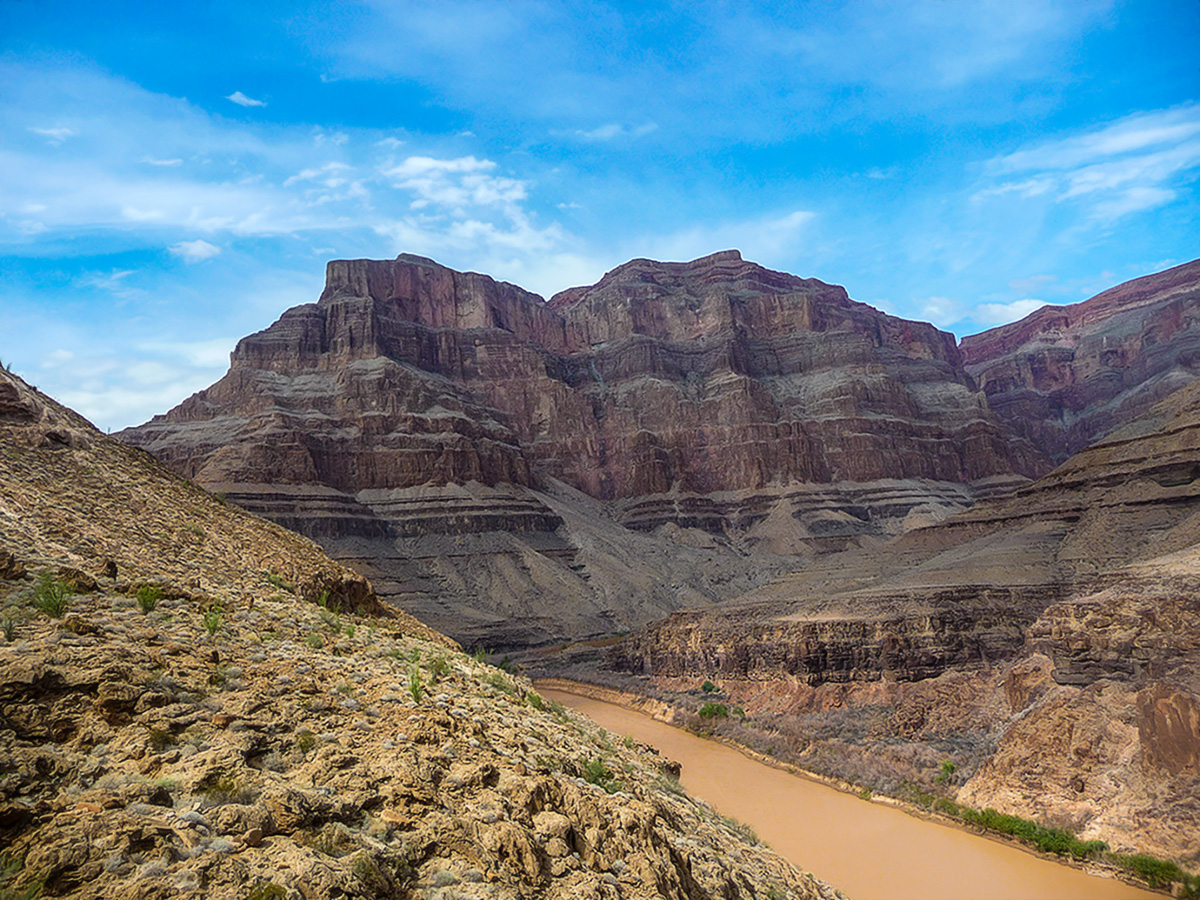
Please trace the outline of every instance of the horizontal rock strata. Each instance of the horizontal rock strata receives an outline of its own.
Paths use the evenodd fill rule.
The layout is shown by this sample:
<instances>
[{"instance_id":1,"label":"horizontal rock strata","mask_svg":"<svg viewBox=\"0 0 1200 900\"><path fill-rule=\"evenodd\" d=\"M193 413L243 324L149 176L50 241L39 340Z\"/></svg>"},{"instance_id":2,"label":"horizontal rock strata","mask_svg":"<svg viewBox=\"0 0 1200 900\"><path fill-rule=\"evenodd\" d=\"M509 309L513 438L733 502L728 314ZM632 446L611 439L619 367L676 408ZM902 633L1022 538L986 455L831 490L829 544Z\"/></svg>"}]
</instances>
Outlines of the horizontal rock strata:
<instances>
[{"instance_id":1,"label":"horizontal rock strata","mask_svg":"<svg viewBox=\"0 0 1200 900\"><path fill-rule=\"evenodd\" d=\"M723 599L695 577L694 548L704 546L744 583L753 568L738 560L749 553L805 557L877 540L967 506L975 497L1044 472L1045 460L994 417L966 374L953 337L929 325L896 319L850 299L842 288L761 268L731 250L688 263L633 261L610 272L594 286L569 289L550 301L479 274L455 272L422 257L331 262L320 301L287 311L271 328L238 342L228 375L167 414L120 435L187 477L320 541L342 559L373 574L386 596L419 604L424 614L443 602L442 625L457 617L469 623L455 635L469 641L488 635L497 609L472 609L465 596L495 586L524 600L501 611L525 624L490 633L492 641L543 641L640 625L612 565L596 563L586 548L609 538L586 533L601 500L601 518L661 538L647 565L667 568L678 587L639 607L658 616L688 603ZM767 559L760 567L766 577L785 562ZM538 623L547 597L556 609Z\"/></svg>"}]
</instances>

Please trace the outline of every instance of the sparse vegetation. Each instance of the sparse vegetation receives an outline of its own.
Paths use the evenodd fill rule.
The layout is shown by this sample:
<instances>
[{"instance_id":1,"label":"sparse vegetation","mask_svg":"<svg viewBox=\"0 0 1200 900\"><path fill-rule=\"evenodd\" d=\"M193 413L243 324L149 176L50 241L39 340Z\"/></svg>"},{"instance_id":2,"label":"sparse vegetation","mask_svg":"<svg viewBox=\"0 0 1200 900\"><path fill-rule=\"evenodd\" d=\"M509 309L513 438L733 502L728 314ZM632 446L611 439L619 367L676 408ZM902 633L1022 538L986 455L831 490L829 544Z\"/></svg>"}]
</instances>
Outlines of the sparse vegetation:
<instances>
[{"instance_id":1,"label":"sparse vegetation","mask_svg":"<svg viewBox=\"0 0 1200 900\"><path fill-rule=\"evenodd\" d=\"M43 573L34 591L34 607L48 617L53 618L61 618L65 615L73 592L71 588L63 579L54 577L49 573Z\"/></svg>"},{"instance_id":2,"label":"sparse vegetation","mask_svg":"<svg viewBox=\"0 0 1200 900\"><path fill-rule=\"evenodd\" d=\"M296 739L296 746L302 752L306 753L315 746L316 739L312 732L306 729L301 729L297 732Z\"/></svg>"},{"instance_id":3,"label":"sparse vegetation","mask_svg":"<svg viewBox=\"0 0 1200 900\"><path fill-rule=\"evenodd\" d=\"M0 633L2 633L7 643L14 640L17 622L15 616L10 612L5 612L0 618Z\"/></svg>"},{"instance_id":4,"label":"sparse vegetation","mask_svg":"<svg viewBox=\"0 0 1200 900\"><path fill-rule=\"evenodd\" d=\"M276 883L268 881L260 881L247 893L246 900L284 900L287 895L286 889L282 886Z\"/></svg>"},{"instance_id":5,"label":"sparse vegetation","mask_svg":"<svg viewBox=\"0 0 1200 900\"><path fill-rule=\"evenodd\" d=\"M202 617L203 625L206 631L210 636L214 636L220 630L223 620L223 608L218 604L213 604L205 610Z\"/></svg>"},{"instance_id":6,"label":"sparse vegetation","mask_svg":"<svg viewBox=\"0 0 1200 900\"><path fill-rule=\"evenodd\" d=\"M950 783L957 769L956 764L950 760L943 760L940 766L940 772L934 779L937 783L945 785Z\"/></svg>"},{"instance_id":7,"label":"sparse vegetation","mask_svg":"<svg viewBox=\"0 0 1200 900\"><path fill-rule=\"evenodd\" d=\"M43 882L38 880L31 883L22 888L14 888L12 884L24 868L24 863L20 858L9 856L7 852L1 852L0 857L0 900L33 900L40 895L43 887Z\"/></svg>"},{"instance_id":8,"label":"sparse vegetation","mask_svg":"<svg viewBox=\"0 0 1200 900\"><path fill-rule=\"evenodd\" d=\"M148 614L156 609L162 593L160 587L153 585L140 585L136 592L136 597L139 607L144 614Z\"/></svg>"},{"instance_id":9,"label":"sparse vegetation","mask_svg":"<svg viewBox=\"0 0 1200 900\"><path fill-rule=\"evenodd\" d=\"M449 675L451 668L449 663L444 654L440 654L431 661L429 667L435 682Z\"/></svg>"},{"instance_id":10,"label":"sparse vegetation","mask_svg":"<svg viewBox=\"0 0 1200 900\"><path fill-rule=\"evenodd\" d=\"M201 786L198 791L207 801L211 805L220 805L233 803L242 804L249 802L252 798L251 792L236 778L225 776L221 776L210 782Z\"/></svg>"},{"instance_id":11,"label":"sparse vegetation","mask_svg":"<svg viewBox=\"0 0 1200 900\"><path fill-rule=\"evenodd\" d=\"M167 749L175 744L175 739L171 731L165 728L152 727L149 730L148 742L151 748L156 751L161 751Z\"/></svg>"},{"instance_id":12,"label":"sparse vegetation","mask_svg":"<svg viewBox=\"0 0 1200 900\"><path fill-rule=\"evenodd\" d=\"M283 577L273 572L268 572L265 579L276 588L290 593L294 593L294 588L292 584L285 581Z\"/></svg>"},{"instance_id":13,"label":"sparse vegetation","mask_svg":"<svg viewBox=\"0 0 1200 900\"><path fill-rule=\"evenodd\" d=\"M1114 853L1107 856L1110 861L1145 880L1151 888L1169 888L1174 883L1181 884L1182 892L1176 896L1191 897L1200 897L1200 876L1193 876L1186 873L1175 863L1162 860L1147 854L1135 854L1127 855Z\"/></svg>"},{"instance_id":14,"label":"sparse vegetation","mask_svg":"<svg viewBox=\"0 0 1200 900\"><path fill-rule=\"evenodd\" d=\"M595 757L587 760L581 765L581 776L589 783L599 786L608 793L615 793L623 788L623 783L615 779L615 776L602 757Z\"/></svg>"},{"instance_id":15,"label":"sparse vegetation","mask_svg":"<svg viewBox=\"0 0 1200 900\"><path fill-rule=\"evenodd\" d=\"M409 677L408 690L414 702L418 703L421 701L424 689L422 682L419 668L415 664L409 668Z\"/></svg>"},{"instance_id":16,"label":"sparse vegetation","mask_svg":"<svg viewBox=\"0 0 1200 900\"><path fill-rule=\"evenodd\" d=\"M755 831L749 826L732 817L722 816L722 821L725 825L728 828L741 838L752 845L758 845L760 841Z\"/></svg>"}]
</instances>

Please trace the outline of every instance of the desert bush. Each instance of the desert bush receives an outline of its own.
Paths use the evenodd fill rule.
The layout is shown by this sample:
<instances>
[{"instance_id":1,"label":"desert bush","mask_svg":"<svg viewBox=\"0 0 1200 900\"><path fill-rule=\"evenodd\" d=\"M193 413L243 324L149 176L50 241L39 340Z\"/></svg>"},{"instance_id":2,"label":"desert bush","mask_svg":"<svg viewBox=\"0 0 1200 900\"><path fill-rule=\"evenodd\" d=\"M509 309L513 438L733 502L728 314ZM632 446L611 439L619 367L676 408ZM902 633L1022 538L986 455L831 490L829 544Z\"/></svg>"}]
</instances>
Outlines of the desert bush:
<instances>
[{"instance_id":1,"label":"desert bush","mask_svg":"<svg viewBox=\"0 0 1200 900\"><path fill-rule=\"evenodd\" d=\"M422 682L419 668L414 665L409 668L409 679L408 690L414 702L419 703L422 697L424 688Z\"/></svg>"},{"instance_id":2,"label":"desert bush","mask_svg":"<svg viewBox=\"0 0 1200 900\"><path fill-rule=\"evenodd\" d=\"M140 585L136 592L136 597L139 607L144 614L154 611L161 597L162 592L160 587L152 585Z\"/></svg>"},{"instance_id":3,"label":"desert bush","mask_svg":"<svg viewBox=\"0 0 1200 900\"><path fill-rule=\"evenodd\" d=\"M698 714L702 718L708 719L721 718L727 718L729 714L729 709L725 704L714 702L706 702L700 709Z\"/></svg>"},{"instance_id":4,"label":"desert bush","mask_svg":"<svg viewBox=\"0 0 1200 900\"><path fill-rule=\"evenodd\" d=\"M67 610L72 592L71 588L61 578L56 578L48 573L43 573L34 591L34 607L49 618L61 618Z\"/></svg>"},{"instance_id":5,"label":"desert bush","mask_svg":"<svg viewBox=\"0 0 1200 900\"><path fill-rule=\"evenodd\" d=\"M588 783L597 785L608 793L614 793L623 787L623 783L616 780L613 773L601 757L595 757L584 761L581 767L581 775Z\"/></svg>"},{"instance_id":6,"label":"desert bush","mask_svg":"<svg viewBox=\"0 0 1200 900\"><path fill-rule=\"evenodd\" d=\"M1147 854L1109 854L1109 860L1144 879L1151 888L1168 888L1174 883L1179 883L1182 887L1182 896L1191 897L1200 896L1200 876L1190 876L1175 863L1162 860Z\"/></svg>"},{"instance_id":7,"label":"desert bush","mask_svg":"<svg viewBox=\"0 0 1200 900\"><path fill-rule=\"evenodd\" d=\"M717 686L710 680L705 680L701 686L701 691L705 693L712 693L718 690Z\"/></svg>"},{"instance_id":8,"label":"desert bush","mask_svg":"<svg viewBox=\"0 0 1200 900\"><path fill-rule=\"evenodd\" d=\"M210 636L214 636L221 627L223 620L223 608L218 604L213 604L205 610L202 616L203 625L205 629Z\"/></svg>"},{"instance_id":9,"label":"desert bush","mask_svg":"<svg viewBox=\"0 0 1200 900\"><path fill-rule=\"evenodd\" d=\"M287 895L286 889L282 886L276 883L268 881L260 881L250 890L246 896L246 900L284 900Z\"/></svg>"}]
</instances>

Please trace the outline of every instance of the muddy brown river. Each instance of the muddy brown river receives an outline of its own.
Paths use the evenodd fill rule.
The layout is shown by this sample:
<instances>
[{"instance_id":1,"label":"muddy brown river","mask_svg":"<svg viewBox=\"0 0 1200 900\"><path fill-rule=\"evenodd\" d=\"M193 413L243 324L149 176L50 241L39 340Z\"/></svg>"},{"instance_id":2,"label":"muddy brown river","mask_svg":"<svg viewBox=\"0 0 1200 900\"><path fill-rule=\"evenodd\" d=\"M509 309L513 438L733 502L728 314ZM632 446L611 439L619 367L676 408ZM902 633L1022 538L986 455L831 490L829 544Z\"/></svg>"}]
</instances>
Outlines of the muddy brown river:
<instances>
[{"instance_id":1,"label":"muddy brown river","mask_svg":"<svg viewBox=\"0 0 1200 900\"><path fill-rule=\"evenodd\" d=\"M609 731L650 744L683 765L681 783L688 793L754 829L760 839L781 855L857 900L1104 900L1164 897L1108 878L1093 876L1005 843L917 817L890 806L869 802L813 780L762 764L725 745L698 737L624 707L566 692L539 688L542 694L591 717Z\"/></svg>"}]
</instances>

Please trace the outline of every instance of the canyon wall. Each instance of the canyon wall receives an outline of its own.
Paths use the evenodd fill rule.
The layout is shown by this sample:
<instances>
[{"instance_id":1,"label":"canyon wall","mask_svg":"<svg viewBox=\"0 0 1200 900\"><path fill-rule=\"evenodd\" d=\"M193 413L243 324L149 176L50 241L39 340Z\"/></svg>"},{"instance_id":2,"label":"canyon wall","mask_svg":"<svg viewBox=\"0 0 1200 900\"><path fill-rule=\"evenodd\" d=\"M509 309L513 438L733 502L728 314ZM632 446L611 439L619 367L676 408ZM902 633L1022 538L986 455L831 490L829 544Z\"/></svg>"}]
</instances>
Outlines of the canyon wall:
<instances>
[{"instance_id":1,"label":"canyon wall","mask_svg":"<svg viewBox=\"0 0 1200 900\"><path fill-rule=\"evenodd\" d=\"M119 435L196 482L314 539L371 578L383 595L463 640L505 646L625 630L684 606L706 605L743 592L815 555L876 542L969 506L976 498L1026 481L1047 469L1046 459L996 418L969 379L953 337L927 324L900 320L851 300L842 288L765 269L729 251L683 264L633 260L592 285L563 291L549 301L481 274L456 272L421 257L330 262L319 302L290 309L272 327L238 342L227 376L164 415Z\"/></svg>"},{"instance_id":2,"label":"canyon wall","mask_svg":"<svg viewBox=\"0 0 1200 900\"><path fill-rule=\"evenodd\" d=\"M1116 427L1138 418L1156 402L1200 375L1200 261L1195 261L1121 284L1081 303L1067 306L1047 306L1016 322L962 339L961 348L966 368L984 391L993 410L1055 462L1060 462Z\"/></svg>"}]
</instances>

